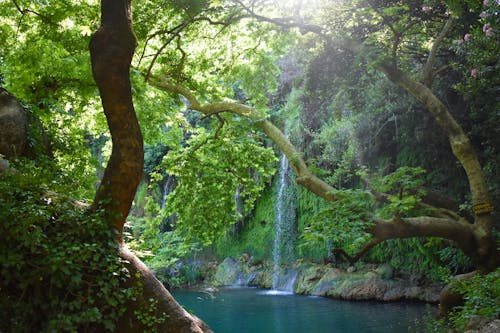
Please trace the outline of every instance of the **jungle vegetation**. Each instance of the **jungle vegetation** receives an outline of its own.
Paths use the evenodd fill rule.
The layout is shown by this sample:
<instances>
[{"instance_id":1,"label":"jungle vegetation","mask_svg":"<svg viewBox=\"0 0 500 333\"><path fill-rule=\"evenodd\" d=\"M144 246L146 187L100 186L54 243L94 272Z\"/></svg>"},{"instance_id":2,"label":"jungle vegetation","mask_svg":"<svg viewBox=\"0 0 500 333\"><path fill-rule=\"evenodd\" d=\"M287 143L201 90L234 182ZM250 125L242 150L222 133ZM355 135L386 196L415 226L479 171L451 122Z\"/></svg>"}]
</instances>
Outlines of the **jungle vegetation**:
<instances>
[{"instance_id":1,"label":"jungle vegetation","mask_svg":"<svg viewBox=\"0 0 500 333\"><path fill-rule=\"evenodd\" d=\"M210 332L206 324L181 308L138 256L155 268L168 266L194 252L213 251L222 256L238 248L246 252L244 236L252 239L254 253L261 253L270 232L272 181L278 155L284 152L294 171L299 201L298 251L305 259L318 260L340 250L352 265L360 260L403 261L405 256L426 262L420 270L437 279L447 280L457 273L469 273L458 284L465 302L452 324L462 328L467 317L475 314L500 315L498 303L488 301L490 285L498 288L498 200L500 191L499 162L499 1L426 1L327 0L307 1L213 0L96 1L0 0L0 86L21 101L46 134L38 136L37 125L30 125L29 155L2 153L11 166L0 174L1 331L35 331ZM443 315L453 309L457 289L450 287L441 300ZM401 269L417 270L407 264L399 263Z\"/></svg>"}]
</instances>

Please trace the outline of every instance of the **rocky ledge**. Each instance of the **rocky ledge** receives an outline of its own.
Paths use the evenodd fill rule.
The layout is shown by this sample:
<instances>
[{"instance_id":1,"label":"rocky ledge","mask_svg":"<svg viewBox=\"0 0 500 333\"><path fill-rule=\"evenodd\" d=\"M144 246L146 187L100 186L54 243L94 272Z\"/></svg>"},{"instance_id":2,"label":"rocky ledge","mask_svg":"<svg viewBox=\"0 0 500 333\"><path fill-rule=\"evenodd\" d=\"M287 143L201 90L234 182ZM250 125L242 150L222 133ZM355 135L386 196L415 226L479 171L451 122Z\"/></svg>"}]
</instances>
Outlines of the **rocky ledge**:
<instances>
[{"instance_id":1,"label":"rocky ledge","mask_svg":"<svg viewBox=\"0 0 500 333\"><path fill-rule=\"evenodd\" d=\"M443 286L435 283L423 283L417 280L413 280L396 277L391 266L386 264L375 266L370 264L358 272L353 266L346 269L335 267L331 264L322 264L299 261L292 265L281 268L280 286L288 285L296 294L322 296L350 300L370 300L387 301L410 300L430 302L438 302L440 292ZM218 265L213 276L206 278L205 283L215 287L224 286L255 286L265 288L271 288L273 267L270 263L260 262L254 262L249 258L244 256L238 260L228 257Z\"/></svg>"}]
</instances>

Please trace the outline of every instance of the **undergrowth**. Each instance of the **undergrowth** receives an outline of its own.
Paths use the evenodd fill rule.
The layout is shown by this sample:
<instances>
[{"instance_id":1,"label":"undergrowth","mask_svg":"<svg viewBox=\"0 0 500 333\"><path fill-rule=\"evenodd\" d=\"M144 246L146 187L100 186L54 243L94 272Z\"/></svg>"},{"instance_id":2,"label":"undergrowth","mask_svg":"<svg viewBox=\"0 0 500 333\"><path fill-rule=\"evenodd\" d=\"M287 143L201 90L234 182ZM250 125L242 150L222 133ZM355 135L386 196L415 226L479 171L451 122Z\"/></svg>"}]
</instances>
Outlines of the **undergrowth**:
<instances>
[{"instance_id":1,"label":"undergrowth","mask_svg":"<svg viewBox=\"0 0 500 333\"><path fill-rule=\"evenodd\" d=\"M99 213L90 213L86 210L75 206L75 202L69 196L72 192L73 182L61 173L50 172L29 162L13 163L16 171L0 173L0 259L1 263L0 296L0 332L94 332L97 326L101 332L114 330L118 320L125 310L125 303L134 296L133 289L122 287L129 274L118 254L118 247L112 230Z\"/></svg>"}]
</instances>

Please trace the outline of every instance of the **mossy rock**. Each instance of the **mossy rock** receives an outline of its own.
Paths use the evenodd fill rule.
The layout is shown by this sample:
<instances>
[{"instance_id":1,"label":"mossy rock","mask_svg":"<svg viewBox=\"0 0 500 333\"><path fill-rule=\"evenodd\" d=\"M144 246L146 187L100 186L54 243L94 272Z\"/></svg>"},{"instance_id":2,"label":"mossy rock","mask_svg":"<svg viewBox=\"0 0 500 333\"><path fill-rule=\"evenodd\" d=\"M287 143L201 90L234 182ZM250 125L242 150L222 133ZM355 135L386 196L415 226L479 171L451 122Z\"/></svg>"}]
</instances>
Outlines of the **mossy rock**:
<instances>
[{"instance_id":1,"label":"mossy rock","mask_svg":"<svg viewBox=\"0 0 500 333\"><path fill-rule=\"evenodd\" d=\"M213 284L216 286L224 286L233 285L237 279L241 271L241 264L232 257L227 257L217 268L214 278Z\"/></svg>"}]
</instances>

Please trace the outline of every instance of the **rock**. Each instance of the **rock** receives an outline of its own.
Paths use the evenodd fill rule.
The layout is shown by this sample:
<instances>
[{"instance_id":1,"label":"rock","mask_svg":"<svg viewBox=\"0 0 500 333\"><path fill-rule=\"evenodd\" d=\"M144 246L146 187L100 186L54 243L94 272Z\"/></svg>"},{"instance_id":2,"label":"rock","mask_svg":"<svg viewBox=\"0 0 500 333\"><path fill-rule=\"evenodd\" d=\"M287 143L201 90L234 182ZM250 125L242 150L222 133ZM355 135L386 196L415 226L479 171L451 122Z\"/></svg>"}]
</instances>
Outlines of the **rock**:
<instances>
[{"instance_id":1,"label":"rock","mask_svg":"<svg viewBox=\"0 0 500 333\"><path fill-rule=\"evenodd\" d=\"M348 273L343 270L327 265L316 263L300 261L295 266L284 269L284 276L288 277L296 274L294 293L352 300L377 300L382 301L415 300L437 303L442 285L416 285L407 280L394 278L393 268L389 265L384 265L369 267L363 271ZM213 286L234 285L248 285L271 289L273 265L267 262L255 267L232 258L226 258L217 268L213 282Z\"/></svg>"},{"instance_id":2,"label":"rock","mask_svg":"<svg viewBox=\"0 0 500 333\"><path fill-rule=\"evenodd\" d=\"M394 272L394 271L391 265L389 264L381 264L376 270L377 275L378 275L383 279L388 280L393 278Z\"/></svg>"},{"instance_id":3,"label":"rock","mask_svg":"<svg viewBox=\"0 0 500 333\"><path fill-rule=\"evenodd\" d=\"M298 267L299 273L299 277L298 275L295 291L295 293L300 294L311 294L312 290L317 283L325 274L329 270L327 270L326 266L322 265L312 264L304 264Z\"/></svg>"},{"instance_id":4,"label":"rock","mask_svg":"<svg viewBox=\"0 0 500 333\"><path fill-rule=\"evenodd\" d=\"M2 88L0 88L0 154L9 157L21 156L25 154L28 138L28 117L26 112L15 97Z\"/></svg>"},{"instance_id":5,"label":"rock","mask_svg":"<svg viewBox=\"0 0 500 333\"><path fill-rule=\"evenodd\" d=\"M226 286L233 285L237 279L239 274L241 270L241 264L237 261L231 257L227 257L217 268L214 278L214 286Z\"/></svg>"},{"instance_id":6,"label":"rock","mask_svg":"<svg viewBox=\"0 0 500 333\"><path fill-rule=\"evenodd\" d=\"M497 319L493 320L480 317L480 319L474 318L470 320L474 323L469 322L467 326L466 331L463 333L496 333L500 332L500 319ZM470 329L469 327L472 323L472 325L476 329Z\"/></svg>"},{"instance_id":7,"label":"rock","mask_svg":"<svg viewBox=\"0 0 500 333\"><path fill-rule=\"evenodd\" d=\"M10 166L9 168L9 162L6 160L0 157L0 173L5 171L9 170Z\"/></svg>"}]
</instances>

